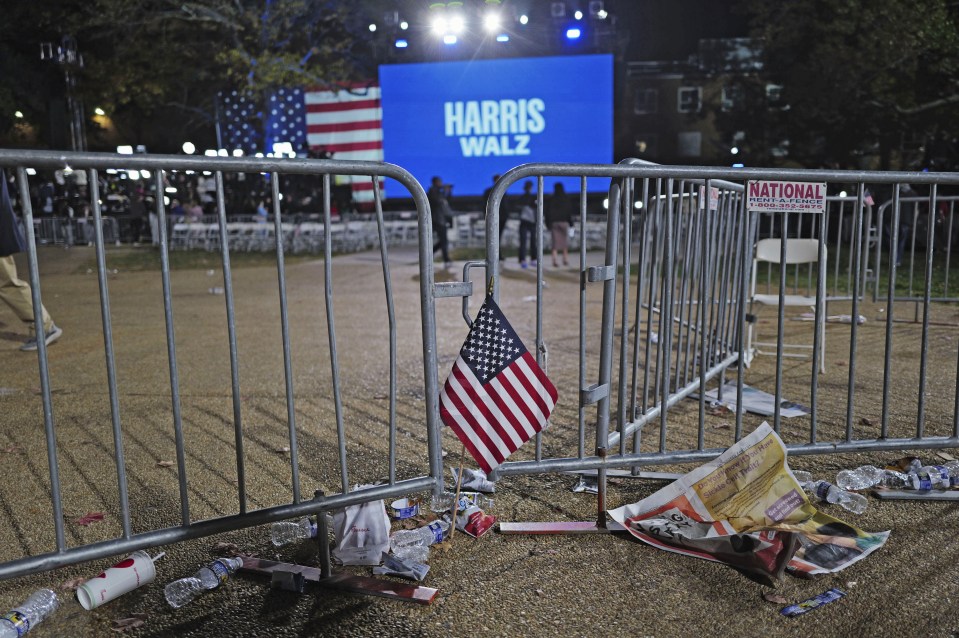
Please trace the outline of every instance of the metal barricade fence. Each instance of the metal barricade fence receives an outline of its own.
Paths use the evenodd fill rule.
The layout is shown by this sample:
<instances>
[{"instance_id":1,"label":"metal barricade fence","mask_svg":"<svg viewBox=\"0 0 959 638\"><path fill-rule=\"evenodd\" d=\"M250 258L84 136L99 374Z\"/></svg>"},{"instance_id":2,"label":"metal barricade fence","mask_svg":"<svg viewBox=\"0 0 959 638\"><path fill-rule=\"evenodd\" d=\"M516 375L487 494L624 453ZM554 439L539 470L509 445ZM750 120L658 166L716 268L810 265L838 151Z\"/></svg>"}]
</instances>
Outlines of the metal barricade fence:
<instances>
[{"instance_id":1,"label":"metal barricade fence","mask_svg":"<svg viewBox=\"0 0 959 638\"><path fill-rule=\"evenodd\" d=\"M955 289L955 276L950 287L950 271L956 264L952 253L959 248L959 222L956 218L956 206L959 196L933 193L925 197L903 196L897 187L895 198L880 204L877 213L877 239L871 261L877 281L884 275L891 279L896 277L895 300L914 302L917 322L919 305L923 300L920 277L924 275L923 257L927 257L942 277L935 290L930 292L930 301L959 302L959 296ZM882 294L877 285L873 293L873 302Z\"/></svg>"},{"instance_id":2,"label":"metal barricade fence","mask_svg":"<svg viewBox=\"0 0 959 638\"><path fill-rule=\"evenodd\" d=\"M426 193L410 174L395 165L359 161L188 157L0 150L0 164L15 173L27 232L29 273L38 333L42 333L40 280L27 168L44 169L70 168L88 172L103 336L112 442L120 536L92 541L74 536L76 543L68 546L62 478L69 489L78 478L69 443L82 436L109 438L101 422L87 422L91 416L72 414L58 425L55 417L52 374L44 340L39 340L38 357L50 500L56 546L43 548L21 537L22 548L10 547L0 554L0 580L90 560L380 499L442 489L442 458L440 450L431 225ZM121 400L129 401L118 378L117 356L138 332L114 328L97 171L120 166L151 171L158 192L162 192L164 170L212 171L215 179L221 257L230 371L230 415L211 415L233 430L231 437L204 439L206 446L231 448L235 459L235 490L231 498L228 489L216 503L205 493L212 485L197 485L187 478L206 468L204 449L185 445L184 392L181 383L171 276L167 214L162 198L155 203L160 232L159 277L169 376L170 420L166 426L175 453L176 487L147 483L133 475L140 492L152 493L162 504L179 502L179 516L169 507L167 526L155 526L156 514L133 517L125 447L131 444L142 453L141 433L120 411ZM297 422L283 241L275 242L281 343L275 349L282 349L285 408L277 407L275 436L289 449L288 482L269 471L270 480L277 481L280 504L251 508L250 479L265 472L262 459L250 465L243 445L251 439L255 450L263 446L262 424L252 435L245 423L241 392L236 302L223 190L223 175L230 172L269 173L275 236L282 237L284 212L281 207L280 175L308 175L323 181L325 226L323 273L330 380L322 408L336 427L330 441L316 440L320 435ZM347 406L339 361L334 316L330 181L333 174L369 177L375 184L389 176L407 188L417 207L420 323L408 326L416 336L399 335L381 199L377 189L375 214L384 280L383 333L377 338L388 351L384 395L389 405L380 418L359 411L364 428L382 427L383 453L355 460L347 448ZM420 396L426 411L413 417L418 443L424 448L419 458L399 458L397 435L397 392ZM402 338L411 341L422 337L423 387L398 387L397 341ZM317 516L322 575L331 574L326 516ZM108 501L109 472L97 467L93 492ZM314 455L328 448L331 473L320 476ZM234 482L229 471L217 468L212 476L219 489ZM306 480L327 490L303 495L300 488ZM179 305L188 318L196 301L187 297ZM201 511L213 510L217 515L196 520L197 500ZM152 421L153 410L136 413L135 420ZM7 493L0 500L9 504L17 496ZM309 452L297 446L300 438L309 444ZM379 463L389 467L383 474L375 474ZM68 401L62 401L57 410L69 411ZM61 473L62 460L67 459L67 475ZM14 558L9 551L25 554ZM238 506L230 512L230 500Z\"/></svg>"},{"instance_id":3,"label":"metal barricade fence","mask_svg":"<svg viewBox=\"0 0 959 638\"><path fill-rule=\"evenodd\" d=\"M792 454L810 454L959 447L959 357L954 340L947 348L930 348L931 260L925 272L924 324L917 334L894 333L894 293L867 310L886 319L860 328L860 322L827 318L826 303L856 318L867 309L863 293L867 205L864 200L866 184L929 184L933 203L937 186L959 184L959 174L901 173L671 167L625 162L619 165L528 164L506 172L493 189L487 205L487 267L495 299L510 280L500 277L496 225L507 187L525 178L538 180L538 227L543 226L544 178L563 177L580 179L579 209L585 214L588 180L611 178L605 252L599 262L580 250L579 348L551 348L543 325L556 326L550 317L557 307L544 302L543 260L538 258L535 315L531 320L537 359L557 385L561 400L548 428L536 436L535 450L521 451L494 471L494 476L631 467L702 461L715 457L764 418L743 411L745 383L765 384L773 398L769 418ZM849 217L848 290L827 299L827 220L824 214L784 213L779 220L778 262L791 266L773 269L778 285L767 320L753 317L752 275L761 214L747 211L743 191L748 180L784 180L827 183L829 187L854 184L855 197L839 199ZM813 275L794 284L809 298L810 321L787 321L784 306L792 298L786 274L798 255L788 236L794 224L811 227ZM775 322L774 357L748 357L746 350L746 327ZM710 385L721 401L733 406L735 423L712 429L707 395ZM786 364L786 340L801 332L812 340L810 363ZM783 428L784 399L807 402L806 413ZM602 312L598 317L587 299L602 283ZM876 405L862 405L863 383L875 391ZM939 371L935 396L930 396L930 365ZM727 373L733 373L732 383L722 390ZM823 349L827 333L831 348ZM595 408L595 421L586 414Z\"/></svg>"}]
</instances>

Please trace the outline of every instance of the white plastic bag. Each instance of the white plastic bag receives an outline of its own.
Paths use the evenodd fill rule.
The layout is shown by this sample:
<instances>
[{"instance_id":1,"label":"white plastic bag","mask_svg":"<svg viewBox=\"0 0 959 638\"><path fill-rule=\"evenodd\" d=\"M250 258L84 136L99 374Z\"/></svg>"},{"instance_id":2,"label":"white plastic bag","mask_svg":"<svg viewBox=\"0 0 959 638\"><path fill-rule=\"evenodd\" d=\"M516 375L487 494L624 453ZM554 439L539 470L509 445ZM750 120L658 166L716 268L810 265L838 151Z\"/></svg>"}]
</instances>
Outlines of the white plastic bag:
<instances>
[{"instance_id":1,"label":"white plastic bag","mask_svg":"<svg viewBox=\"0 0 959 638\"><path fill-rule=\"evenodd\" d=\"M390 523L383 499L333 510L333 524L336 548L332 550L333 557L343 565L376 565L380 564L383 553L389 551L389 539Z\"/></svg>"}]
</instances>

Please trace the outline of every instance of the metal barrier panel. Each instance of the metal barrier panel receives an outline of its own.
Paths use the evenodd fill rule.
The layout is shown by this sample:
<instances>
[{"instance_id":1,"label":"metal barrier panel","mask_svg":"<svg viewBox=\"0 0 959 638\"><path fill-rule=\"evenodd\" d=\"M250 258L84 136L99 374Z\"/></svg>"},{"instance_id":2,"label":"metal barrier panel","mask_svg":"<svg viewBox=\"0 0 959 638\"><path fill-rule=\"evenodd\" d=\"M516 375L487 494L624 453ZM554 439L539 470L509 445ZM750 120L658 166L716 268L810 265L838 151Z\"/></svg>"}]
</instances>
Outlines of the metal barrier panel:
<instances>
[{"instance_id":1,"label":"metal barrier panel","mask_svg":"<svg viewBox=\"0 0 959 638\"><path fill-rule=\"evenodd\" d=\"M539 362L557 386L561 398L549 427L537 436L536 443L496 469L495 476L548 472L575 471L701 461L714 457L768 418L793 454L803 454L954 447L959 445L959 354L954 338L927 320L944 311L928 295L933 282L932 255L928 253L924 272L923 325L904 333L895 322L895 292L890 284L885 298L874 304L864 296L869 216L866 185L928 184L931 210L938 204L937 187L959 184L958 174L886 173L656 166L627 161L619 165L530 164L515 168L501 177L487 202L487 267L495 297L510 280L499 275L498 216L508 186L532 178L539 186L537 229L543 226L545 177L574 177L580 180L579 207L584 214L589 179L611 178L605 252L580 251L579 346L574 358L565 342L556 355L545 326L556 329L557 306L545 299L542 258L537 260L535 309L514 323L529 325ZM769 215L747 211L743 189L749 180L825 182L829 188L852 187L853 197L830 198L827 214L784 213L775 220L775 231L760 226ZM769 271L774 293L765 297L767 311L755 318L759 294L754 285L757 241L776 237L776 265ZM768 415L744 412L743 399L753 385L774 395ZM747 351L747 333L753 328L772 339L769 358ZM716 425L707 392L733 407L734 423ZM807 360L797 362L788 348L797 336L809 340ZM803 238L812 267L797 277L794 272ZM803 403L805 414L785 420L785 400ZM866 383L876 394L875 404L864 404L857 389ZM805 312L786 311L787 302L808 299ZM938 369L935 396L931 392L929 369ZM848 229L846 235L829 234L831 224ZM932 347L932 339L943 339L946 347ZM866 325L857 320L864 312L871 316ZM835 261L843 264L837 279Z\"/></svg>"},{"instance_id":2,"label":"metal barrier panel","mask_svg":"<svg viewBox=\"0 0 959 638\"><path fill-rule=\"evenodd\" d=\"M919 304L923 302L924 257L931 255L934 269L942 273L942 279L930 294L930 301L957 302L956 277L951 271L957 264L952 252L959 251L959 222L956 218L956 206L959 196L934 193L934 197L906 196L897 188L898 196L878 206L875 246L871 262L877 281L885 276L896 281L894 297L896 301L910 301L915 303L914 321L919 321ZM873 293L874 302L882 293L877 285ZM915 192L910 186L908 193Z\"/></svg>"},{"instance_id":3,"label":"metal barrier panel","mask_svg":"<svg viewBox=\"0 0 959 638\"><path fill-rule=\"evenodd\" d=\"M8 517L22 543L0 552L0 578L9 578L112 555L380 499L442 489L430 214L424 190L405 170L389 164L357 161L147 156L0 150L0 164L15 172L27 234L29 273L38 333L42 334L40 277L28 169L70 168L88 172L98 292L106 373L106 390L92 377L88 380L94 394L109 395L108 425L96 415L76 412L67 397L53 397L55 374L80 374L68 368L52 371L43 339L39 340L38 357L47 469L30 462L28 471L49 491L53 528L24 534L15 516ZM149 171L157 192L162 194L165 171L212 171L215 178L217 217L214 243L220 254L227 348L229 388L222 398L197 396L181 386L184 335L202 357L219 339L190 335L190 317L199 302L194 296L174 297L178 274L171 271L168 228L163 197L157 197L159 280L150 287L158 297L155 325L165 325L166 352L156 356L167 361L169 385L169 421L156 405L142 405L123 388L131 373L149 377L145 364L118 365L118 358L130 358L130 343L142 328L135 308L125 308L127 320L116 325L113 315L123 300L111 295L106 243L111 227L101 215L97 171L120 167ZM349 389L340 361L337 336L330 187L332 174L370 177L374 185L387 176L406 186L417 208L420 322L397 320L381 197L377 189L374 226L383 274L383 299L364 310L379 322L379 333L367 336L379 345L387 372L379 379L387 386L377 391L388 405L379 415L367 411L369 395L357 399ZM241 366L242 343L262 339L263 328L246 329L237 320L238 307L269 308L267 299L244 299L231 266L231 240L224 202L224 173L266 174L272 197L270 247L275 251L279 331L276 346L263 346L283 369L272 378L284 380L270 403L250 405L251 385L265 383L258 360ZM322 350L323 339L315 339L320 359L295 378L285 260L284 219L279 176L305 176L322 181L324 219L316 240L322 242L324 314L319 305L309 328L325 336L329 348ZM156 463L159 455L142 439L142 427L163 430L162 445L175 459L176 481L147 481L128 470L127 450L134 448L138 462ZM81 537L64 524L91 494L116 506L119 536L105 537L109 524ZM397 342L413 343L422 338L423 385L418 387L412 371L399 378ZM103 467L79 468L70 448L84 438L102 448L104 460L112 458L115 478ZM418 453L398 435L397 394L419 397L405 434L413 437ZM331 571L325 516L318 516L321 565L325 576ZM311 385L326 362L331 373L313 397L296 396L293 387ZM297 421L305 401L313 404L332 428ZM374 433L385 444L381 453L365 449L357 458L356 438ZM213 466L205 454L214 446L235 459L235 468ZM0 498L8 512L19 496L11 480ZM248 490L252 477L264 477L271 488L253 494ZM241 385L241 369L256 381ZM134 347L137 358L148 355Z\"/></svg>"}]
</instances>

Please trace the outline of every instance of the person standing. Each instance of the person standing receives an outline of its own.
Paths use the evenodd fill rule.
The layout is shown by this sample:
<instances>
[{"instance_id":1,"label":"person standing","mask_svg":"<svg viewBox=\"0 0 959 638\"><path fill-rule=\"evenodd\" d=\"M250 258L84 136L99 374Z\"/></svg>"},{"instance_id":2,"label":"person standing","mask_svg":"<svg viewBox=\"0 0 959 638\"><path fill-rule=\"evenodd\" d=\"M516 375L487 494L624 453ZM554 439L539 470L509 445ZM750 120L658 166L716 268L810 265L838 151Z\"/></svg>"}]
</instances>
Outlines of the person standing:
<instances>
[{"instance_id":1,"label":"person standing","mask_svg":"<svg viewBox=\"0 0 959 638\"><path fill-rule=\"evenodd\" d=\"M437 241L433 245L433 253L440 249L444 263L444 268L449 268L452 264L449 254L447 229L450 221L451 211L449 199L453 185L443 183L441 177L435 175L431 181L431 185L427 192L427 197L430 205L433 230L437 233Z\"/></svg>"},{"instance_id":2,"label":"person standing","mask_svg":"<svg viewBox=\"0 0 959 638\"><path fill-rule=\"evenodd\" d=\"M561 182L555 182L553 194L546 206L545 217L551 233L552 243L552 261L553 267L558 267L558 252L562 252L564 266L568 266L568 235L572 217L572 203L569 199Z\"/></svg>"},{"instance_id":3,"label":"person standing","mask_svg":"<svg viewBox=\"0 0 959 638\"><path fill-rule=\"evenodd\" d=\"M537 259L539 242L536 236L536 196L532 191L533 182L528 180L523 183L523 192L519 197L517 203L520 221L518 258L521 268L527 268L526 254L528 249L533 264L535 265Z\"/></svg>"},{"instance_id":4,"label":"person standing","mask_svg":"<svg viewBox=\"0 0 959 638\"><path fill-rule=\"evenodd\" d=\"M26 249L26 243L16 221L9 195L5 173L0 168L0 298L14 313L21 321L29 323L32 336L20 347L21 351L35 351L39 346L34 332L35 320L32 299L32 292L29 284L19 279L13 255ZM50 345L62 336L62 330L55 325L46 308L41 305L42 319L46 345Z\"/></svg>"}]
</instances>

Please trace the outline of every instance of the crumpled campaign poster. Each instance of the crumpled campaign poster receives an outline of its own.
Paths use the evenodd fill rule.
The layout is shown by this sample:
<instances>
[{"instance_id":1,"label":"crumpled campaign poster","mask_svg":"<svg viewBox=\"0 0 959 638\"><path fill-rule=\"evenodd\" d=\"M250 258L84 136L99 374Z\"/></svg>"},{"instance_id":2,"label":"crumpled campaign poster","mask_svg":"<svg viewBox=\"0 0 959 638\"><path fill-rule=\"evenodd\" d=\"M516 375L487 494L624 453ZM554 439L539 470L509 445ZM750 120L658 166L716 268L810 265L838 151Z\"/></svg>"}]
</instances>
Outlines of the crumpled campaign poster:
<instances>
[{"instance_id":1,"label":"crumpled campaign poster","mask_svg":"<svg viewBox=\"0 0 959 638\"><path fill-rule=\"evenodd\" d=\"M655 547L682 554L728 564L770 581L780 578L785 570L804 576L836 572L863 558L883 545L890 532L869 533L817 510L789 469L783 442L766 422L713 460L697 468L642 501L609 511L610 516L637 538Z\"/></svg>"}]
</instances>

